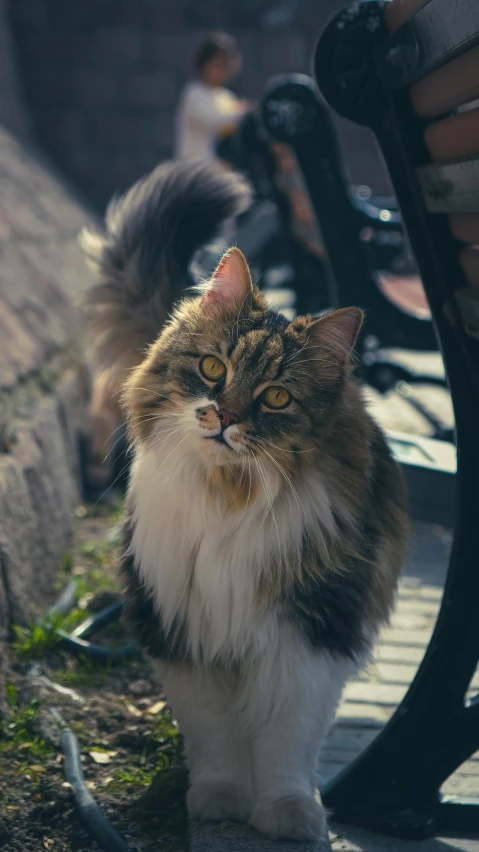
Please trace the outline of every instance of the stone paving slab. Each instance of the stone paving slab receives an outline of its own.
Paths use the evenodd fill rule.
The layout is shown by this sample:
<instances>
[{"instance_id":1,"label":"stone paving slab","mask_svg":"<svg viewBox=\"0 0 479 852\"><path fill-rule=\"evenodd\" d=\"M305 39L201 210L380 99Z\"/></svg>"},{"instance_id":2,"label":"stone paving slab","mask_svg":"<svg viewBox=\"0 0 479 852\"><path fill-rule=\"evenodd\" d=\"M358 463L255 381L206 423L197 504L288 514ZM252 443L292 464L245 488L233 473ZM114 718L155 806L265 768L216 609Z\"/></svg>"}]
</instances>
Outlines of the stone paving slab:
<instances>
[{"instance_id":1,"label":"stone paving slab","mask_svg":"<svg viewBox=\"0 0 479 852\"><path fill-rule=\"evenodd\" d=\"M407 841L375 835L358 827L336 825L331 846L332 852L459 852L479 852L479 840L474 839L433 838L425 841Z\"/></svg>"},{"instance_id":2,"label":"stone paving slab","mask_svg":"<svg viewBox=\"0 0 479 852\"><path fill-rule=\"evenodd\" d=\"M331 852L331 847L328 840L316 843L304 843L268 840L247 826L230 823L222 823L221 825L201 824L193 824L190 852Z\"/></svg>"}]
</instances>

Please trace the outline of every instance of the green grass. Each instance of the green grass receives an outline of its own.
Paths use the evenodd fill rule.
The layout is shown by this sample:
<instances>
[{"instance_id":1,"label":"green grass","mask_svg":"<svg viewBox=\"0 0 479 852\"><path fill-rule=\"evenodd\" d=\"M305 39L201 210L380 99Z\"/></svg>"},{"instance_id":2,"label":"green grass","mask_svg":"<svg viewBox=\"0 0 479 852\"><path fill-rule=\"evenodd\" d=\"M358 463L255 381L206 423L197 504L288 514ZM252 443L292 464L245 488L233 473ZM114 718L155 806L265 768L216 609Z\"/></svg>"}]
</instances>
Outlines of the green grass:
<instances>
[{"instance_id":1,"label":"green grass","mask_svg":"<svg viewBox=\"0 0 479 852\"><path fill-rule=\"evenodd\" d=\"M64 573L68 573L72 570L73 564L73 555L69 552L65 552L62 557L61 564L61 568Z\"/></svg>"},{"instance_id":2,"label":"green grass","mask_svg":"<svg viewBox=\"0 0 479 852\"><path fill-rule=\"evenodd\" d=\"M183 770L183 763L181 751L181 739L177 727L173 722L170 711L163 711L152 720L151 727L144 733L144 745L141 753L132 754L127 767L120 767L113 772L113 779L108 786L109 792L120 792L126 788L133 793L132 788L138 788L147 787L153 784L157 775ZM172 777L169 773L168 778Z\"/></svg>"},{"instance_id":3,"label":"green grass","mask_svg":"<svg viewBox=\"0 0 479 852\"><path fill-rule=\"evenodd\" d=\"M13 626L14 638L12 645L13 650L21 659L38 659L53 649L59 640L58 630L62 630L68 633L86 617L85 610L75 609L67 615L56 614L44 617L40 622L34 622L28 627Z\"/></svg>"},{"instance_id":4,"label":"green grass","mask_svg":"<svg viewBox=\"0 0 479 852\"><path fill-rule=\"evenodd\" d=\"M81 656L76 660L72 660L68 659L68 664L62 669L55 670L55 680L66 686L73 687L98 687L103 683L109 675L112 667L110 663L102 665L96 664L87 658Z\"/></svg>"},{"instance_id":5,"label":"green grass","mask_svg":"<svg viewBox=\"0 0 479 852\"><path fill-rule=\"evenodd\" d=\"M186 770L183 766L156 773L147 788L139 791L139 795L135 797L126 814L127 819L133 819L141 824L143 833L153 836L157 839L167 837L185 841L186 847L189 828L186 804L186 792L188 783ZM162 842L162 848L167 848Z\"/></svg>"},{"instance_id":6,"label":"green grass","mask_svg":"<svg viewBox=\"0 0 479 852\"><path fill-rule=\"evenodd\" d=\"M16 752L17 756L24 755L25 760L20 763L21 771L27 771L29 764L32 760L39 762L52 756L54 752L52 748L37 732L37 723L39 704L35 701L23 706L19 703L14 683L9 683L5 689L10 710L10 718L0 719L0 751Z\"/></svg>"},{"instance_id":7,"label":"green grass","mask_svg":"<svg viewBox=\"0 0 479 852\"><path fill-rule=\"evenodd\" d=\"M145 770L140 766L135 766L127 769L123 768L115 770L113 774L113 781L108 785L111 792L120 791L127 787L149 786L152 782L154 775L152 771Z\"/></svg>"},{"instance_id":8,"label":"green grass","mask_svg":"<svg viewBox=\"0 0 479 852\"><path fill-rule=\"evenodd\" d=\"M175 766L180 759L180 755L181 749L179 732L177 727L173 722L170 710L164 710L155 717L150 731L148 735L148 740L150 744L158 747L167 744L170 750L170 763Z\"/></svg>"},{"instance_id":9,"label":"green grass","mask_svg":"<svg viewBox=\"0 0 479 852\"><path fill-rule=\"evenodd\" d=\"M91 540L84 542L81 549L82 553L87 557L102 566L107 564L116 556L117 548L121 544L122 536L122 531L117 521L105 532L105 537L100 540Z\"/></svg>"}]
</instances>

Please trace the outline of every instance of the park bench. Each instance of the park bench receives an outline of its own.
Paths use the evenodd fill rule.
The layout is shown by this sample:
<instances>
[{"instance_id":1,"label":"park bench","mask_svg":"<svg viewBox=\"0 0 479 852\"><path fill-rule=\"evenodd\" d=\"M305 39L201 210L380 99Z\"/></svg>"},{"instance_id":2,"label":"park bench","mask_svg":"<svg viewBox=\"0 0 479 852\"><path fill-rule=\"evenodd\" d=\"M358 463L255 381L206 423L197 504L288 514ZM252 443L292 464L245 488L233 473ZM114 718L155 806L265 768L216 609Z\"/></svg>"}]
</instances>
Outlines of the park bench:
<instances>
[{"instance_id":1,"label":"park bench","mask_svg":"<svg viewBox=\"0 0 479 852\"><path fill-rule=\"evenodd\" d=\"M294 292L294 310L298 313L318 313L330 307L330 289L328 285L329 266L314 216L309 216L309 200L297 165L292 154L286 146L276 145L268 138L257 111L246 114L231 137L221 143L218 150L220 157L247 177L255 192L253 208L241 217L235 237L237 244L247 256L255 278L261 287L281 286ZM276 232L271 240L272 234L257 226L257 209L264 211L263 221L269 220ZM276 219L271 212L271 207L275 211Z\"/></svg>"},{"instance_id":2,"label":"park bench","mask_svg":"<svg viewBox=\"0 0 479 852\"><path fill-rule=\"evenodd\" d=\"M472 104L479 96L479 5L476 0L399 0L358 2L334 18L320 36L315 53L315 77L324 99L342 116L372 128L378 140L393 183L421 275L442 350L455 415L457 456L456 518L453 545L441 609L431 641L416 676L396 713L367 750L321 792L325 803L339 821L354 822L385 833L419 839L441 832L479 833L479 800L440 795L441 784L479 748L479 696L466 698L479 658L479 222L479 109Z\"/></svg>"},{"instance_id":3,"label":"park bench","mask_svg":"<svg viewBox=\"0 0 479 852\"><path fill-rule=\"evenodd\" d=\"M296 312L319 312L342 305L359 304L366 308L368 321L376 306L376 323L383 333L386 326L381 308L385 308L394 335L392 344L415 346L415 336L420 336L419 349L424 343L424 327L429 331L428 345L434 345L432 324L413 317L411 327L403 327L408 318L382 295L373 277L375 272L407 260L408 253L396 200L391 198L374 199L361 188L358 192L350 188L346 179L328 109L320 101L313 81L303 75L293 74L275 78L268 87L262 106L262 122L256 113L248 114L221 150L222 157L235 168L246 174L260 200L267 199L275 205L293 264L293 277L285 283L296 292ZM434 440L397 432L387 432L390 445L405 474L409 489L411 509L416 519L441 522L448 526L453 523L456 458L451 432L414 396L407 394L411 383L418 382L445 384L442 362L437 376L423 375L417 370L413 376L398 361L396 347L395 358L378 360L378 353L367 345L369 336L359 343L362 376L384 392L393 387L428 421ZM254 266L261 254L258 250L262 232L247 220L245 226L239 228L236 240ZM262 286L270 274L262 256L256 272ZM314 200L325 228L314 227L317 223L310 199ZM355 259L360 255L362 276L355 275ZM365 244L361 237L365 229L375 235ZM337 280L345 282L346 290L338 293ZM329 256L331 246L334 265L332 270ZM301 179L300 162L306 179ZM314 155L319 146L320 155L316 160ZM366 280L366 286L361 290L361 280ZM349 254L343 264L345 250Z\"/></svg>"},{"instance_id":4,"label":"park bench","mask_svg":"<svg viewBox=\"0 0 479 852\"><path fill-rule=\"evenodd\" d=\"M263 123L274 143L289 144L300 166L322 235L332 270L334 284L330 293L330 305L336 307L358 304L366 309L366 320L357 345L363 381L383 394L395 389L429 421L432 436L440 440L453 440L452 431L408 389L413 384L433 384L445 387L445 377L439 358L436 372L415 367L410 358L406 365L387 351L399 348L420 353L437 350L437 341L421 282L408 251L408 243L403 232L401 215L393 199L383 199L387 206L352 190L347 177L329 110L320 100L313 80L305 75L288 74L271 81L262 103Z\"/></svg>"}]
</instances>

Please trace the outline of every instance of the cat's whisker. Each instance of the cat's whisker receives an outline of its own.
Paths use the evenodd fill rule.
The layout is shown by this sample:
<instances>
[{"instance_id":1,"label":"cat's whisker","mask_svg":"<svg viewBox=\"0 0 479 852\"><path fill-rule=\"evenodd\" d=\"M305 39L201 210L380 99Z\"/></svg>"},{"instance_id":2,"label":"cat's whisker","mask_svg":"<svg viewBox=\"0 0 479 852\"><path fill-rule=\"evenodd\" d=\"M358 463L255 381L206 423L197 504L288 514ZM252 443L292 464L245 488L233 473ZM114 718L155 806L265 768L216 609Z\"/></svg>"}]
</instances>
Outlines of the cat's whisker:
<instances>
[{"instance_id":1,"label":"cat's whisker","mask_svg":"<svg viewBox=\"0 0 479 852\"><path fill-rule=\"evenodd\" d=\"M107 446L108 446L109 442L118 431L125 428L125 424L123 421L118 427L114 429L108 437L102 449L104 450Z\"/></svg>"},{"instance_id":2,"label":"cat's whisker","mask_svg":"<svg viewBox=\"0 0 479 852\"><path fill-rule=\"evenodd\" d=\"M112 489L116 483L122 476L130 466L129 460L122 468L113 481L105 490L96 501L94 505L98 505L98 504L108 493Z\"/></svg>"},{"instance_id":3,"label":"cat's whisker","mask_svg":"<svg viewBox=\"0 0 479 852\"><path fill-rule=\"evenodd\" d=\"M155 397L160 397L177 404L178 400L173 399L169 396L157 391L150 388L146 388L138 386L135 386L130 389L135 390L144 391L150 394Z\"/></svg>"},{"instance_id":4,"label":"cat's whisker","mask_svg":"<svg viewBox=\"0 0 479 852\"><path fill-rule=\"evenodd\" d=\"M249 483L248 492L246 503L241 516L235 528L230 532L230 538L238 530L241 525L246 513L249 503L251 494L252 486L251 460L249 456L246 456L246 460L248 463Z\"/></svg>"},{"instance_id":5,"label":"cat's whisker","mask_svg":"<svg viewBox=\"0 0 479 852\"><path fill-rule=\"evenodd\" d=\"M166 420L170 415L167 413L155 410L154 412L149 412L140 414L133 416L128 416L127 420L128 424L146 422L152 420Z\"/></svg>"},{"instance_id":6,"label":"cat's whisker","mask_svg":"<svg viewBox=\"0 0 479 852\"><path fill-rule=\"evenodd\" d=\"M245 470L245 459L242 459L241 472L241 474L236 486L236 487L232 495L233 498L239 490L242 484L244 474ZM234 479L234 476L233 471L230 465L228 464L229 469L230 469Z\"/></svg>"},{"instance_id":7,"label":"cat's whisker","mask_svg":"<svg viewBox=\"0 0 479 852\"><path fill-rule=\"evenodd\" d=\"M260 446L260 450L266 454L275 465L282 475L289 486L295 498L299 508L303 514L303 517L306 517L306 513L304 507L297 491L290 478L282 466L277 461L265 448Z\"/></svg>"},{"instance_id":8,"label":"cat's whisker","mask_svg":"<svg viewBox=\"0 0 479 852\"><path fill-rule=\"evenodd\" d=\"M178 443L163 460L159 467L157 469L157 473L158 473L166 462L170 457L179 447L192 433L190 429Z\"/></svg>"},{"instance_id":9,"label":"cat's whisker","mask_svg":"<svg viewBox=\"0 0 479 852\"><path fill-rule=\"evenodd\" d=\"M234 330L237 328L240 321L240 315L246 301L250 295L250 294L251 293L247 292L239 308L237 316L237 319L234 326L233 327L231 332L232 336L234 334ZM237 337L236 342L238 342L239 338L239 329L237 332ZM251 321L253 320L249 319L246 321L253 322Z\"/></svg>"},{"instance_id":10,"label":"cat's whisker","mask_svg":"<svg viewBox=\"0 0 479 852\"><path fill-rule=\"evenodd\" d=\"M333 366L337 367L337 363L329 361L323 358L311 358L307 359L302 359L299 361L295 361L294 366L295 368L299 364L304 364L312 362L319 362L326 366Z\"/></svg>"},{"instance_id":11,"label":"cat's whisker","mask_svg":"<svg viewBox=\"0 0 479 852\"><path fill-rule=\"evenodd\" d=\"M163 433L159 433L157 437L161 440L156 440L152 443L151 448L156 450L169 438L171 437L179 431L184 428L182 425L178 426L178 427L168 430Z\"/></svg>"},{"instance_id":12,"label":"cat's whisker","mask_svg":"<svg viewBox=\"0 0 479 852\"><path fill-rule=\"evenodd\" d=\"M276 517L274 510L274 502L271 489L267 479L266 471L259 458L255 457L255 461L262 481L264 491L269 505L269 509L276 531L278 542L278 549L281 553L281 542Z\"/></svg>"},{"instance_id":13,"label":"cat's whisker","mask_svg":"<svg viewBox=\"0 0 479 852\"><path fill-rule=\"evenodd\" d=\"M286 359L284 363L287 364L291 362L308 347L310 336L308 336L308 338L306 342L298 351L294 353Z\"/></svg>"},{"instance_id":14,"label":"cat's whisker","mask_svg":"<svg viewBox=\"0 0 479 852\"><path fill-rule=\"evenodd\" d=\"M115 441L108 452L103 456L103 463L106 462L119 443L122 441L124 436L120 435ZM105 446L107 445L106 443Z\"/></svg>"},{"instance_id":15,"label":"cat's whisker","mask_svg":"<svg viewBox=\"0 0 479 852\"><path fill-rule=\"evenodd\" d=\"M293 454L301 454L311 452L317 448L313 447L302 450L297 450L287 449L274 444L263 437L257 436L252 436L257 439L282 452Z\"/></svg>"},{"instance_id":16,"label":"cat's whisker","mask_svg":"<svg viewBox=\"0 0 479 852\"><path fill-rule=\"evenodd\" d=\"M264 466L258 456L255 459L258 469L261 473L263 483L267 497L269 508L272 513L273 510L273 499L271 489L269 483L267 479L266 472Z\"/></svg>"},{"instance_id":17,"label":"cat's whisker","mask_svg":"<svg viewBox=\"0 0 479 852\"><path fill-rule=\"evenodd\" d=\"M323 387L324 383L319 380L318 378L313 376L309 373L305 371L296 371L295 369L295 372L290 374L290 377L300 376L301 375L306 376L316 383L320 385L320 387Z\"/></svg>"}]
</instances>

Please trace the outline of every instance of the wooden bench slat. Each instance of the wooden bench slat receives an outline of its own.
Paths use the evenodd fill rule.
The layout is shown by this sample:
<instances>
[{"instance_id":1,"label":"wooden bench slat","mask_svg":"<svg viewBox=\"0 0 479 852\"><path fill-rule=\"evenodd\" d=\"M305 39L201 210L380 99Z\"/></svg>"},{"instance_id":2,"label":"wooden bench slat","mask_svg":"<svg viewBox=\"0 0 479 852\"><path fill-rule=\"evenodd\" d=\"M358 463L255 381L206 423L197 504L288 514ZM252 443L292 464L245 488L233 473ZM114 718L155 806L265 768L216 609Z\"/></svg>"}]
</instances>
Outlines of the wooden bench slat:
<instances>
[{"instance_id":1,"label":"wooden bench slat","mask_svg":"<svg viewBox=\"0 0 479 852\"><path fill-rule=\"evenodd\" d=\"M417 174L428 211L432 213L479 213L479 158L465 158L460 160L444 163L430 164L417 168Z\"/></svg>"},{"instance_id":2,"label":"wooden bench slat","mask_svg":"<svg viewBox=\"0 0 479 852\"><path fill-rule=\"evenodd\" d=\"M411 87L410 94L414 109L418 116L428 119L442 116L456 108L476 100L479 96L479 46L476 46L463 55L457 57L446 65L439 68Z\"/></svg>"},{"instance_id":3,"label":"wooden bench slat","mask_svg":"<svg viewBox=\"0 0 479 852\"><path fill-rule=\"evenodd\" d=\"M479 10L476 0L431 0L416 11L389 39L380 67L390 87L401 88L416 82L445 64L469 50L479 43Z\"/></svg>"},{"instance_id":4,"label":"wooden bench slat","mask_svg":"<svg viewBox=\"0 0 479 852\"><path fill-rule=\"evenodd\" d=\"M456 240L465 243L479 244L479 214L454 214L450 216L449 222L452 234Z\"/></svg>"},{"instance_id":5,"label":"wooden bench slat","mask_svg":"<svg viewBox=\"0 0 479 852\"><path fill-rule=\"evenodd\" d=\"M476 293L479 292L479 247L475 245L471 246L468 246L462 250L459 256L459 264L464 274L465 279L470 286Z\"/></svg>"},{"instance_id":6,"label":"wooden bench slat","mask_svg":"<svg viewBox=\"0 0 479 852\"><path fill-rule=\"evenodd\" d=\"M479 154L479 109L474 109L430 124L425 130L424 137L431 159L438 161L445 161L467 157L471 157Z\"/></svg>"}]
</instances>

